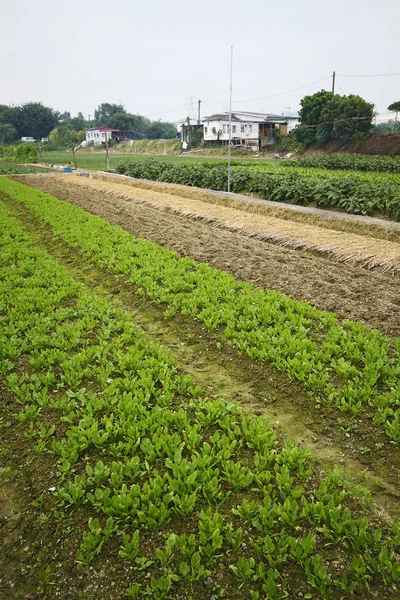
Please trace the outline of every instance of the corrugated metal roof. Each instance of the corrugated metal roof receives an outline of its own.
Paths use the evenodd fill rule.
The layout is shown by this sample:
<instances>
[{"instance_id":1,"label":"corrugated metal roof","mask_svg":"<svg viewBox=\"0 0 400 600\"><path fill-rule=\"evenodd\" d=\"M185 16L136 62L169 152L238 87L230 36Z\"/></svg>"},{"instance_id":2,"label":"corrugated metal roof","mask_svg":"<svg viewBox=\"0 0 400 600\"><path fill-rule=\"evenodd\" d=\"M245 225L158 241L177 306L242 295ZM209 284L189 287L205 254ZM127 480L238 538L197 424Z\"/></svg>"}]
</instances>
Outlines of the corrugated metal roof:
<instances>
[{"instance_id":1,"label":"corrugated metal roof","mask_svg":"<svg viewBox=\"0 0 400 600\"><path fill-rule=\"evenodd\" d=\"M107 127L101 126L103 127L97 127L87 128L86 131L93 131L110 132L120 132L120 130L113 128Z\"/></svg>"}]
</instances>

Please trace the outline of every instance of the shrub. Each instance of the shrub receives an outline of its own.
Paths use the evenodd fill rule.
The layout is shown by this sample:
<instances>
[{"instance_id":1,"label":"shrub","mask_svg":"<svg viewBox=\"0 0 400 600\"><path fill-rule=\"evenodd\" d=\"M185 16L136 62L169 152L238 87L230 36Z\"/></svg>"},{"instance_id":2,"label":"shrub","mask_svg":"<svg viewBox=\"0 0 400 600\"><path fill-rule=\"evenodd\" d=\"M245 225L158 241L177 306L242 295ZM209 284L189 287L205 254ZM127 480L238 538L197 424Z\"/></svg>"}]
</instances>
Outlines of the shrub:
<instances>
[{"instance_id":1,"label":"shrub","mask_svg":"<svg viewBox=\"0 0 400 600\"><path fill-rule=\"evenodd\" d=\"M10 146L6 147L4 151L4 157L7 161L11 162L20 163L38 163L38 150L36 144L24 143L23 144Z\"/></svg>"}]
</instances>

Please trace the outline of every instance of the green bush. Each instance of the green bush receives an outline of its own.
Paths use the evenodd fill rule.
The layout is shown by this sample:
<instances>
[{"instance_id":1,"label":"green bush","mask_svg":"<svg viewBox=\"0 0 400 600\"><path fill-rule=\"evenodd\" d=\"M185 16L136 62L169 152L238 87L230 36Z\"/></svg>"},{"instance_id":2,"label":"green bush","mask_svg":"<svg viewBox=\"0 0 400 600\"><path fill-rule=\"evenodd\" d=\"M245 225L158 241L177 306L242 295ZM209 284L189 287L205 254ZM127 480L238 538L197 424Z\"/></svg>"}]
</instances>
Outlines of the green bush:
<instances>
[{"instance_id":1,"label":"green bush","mask_svg":"<svg viewBox=\"0 0 400 600\"><path fill-rule=\"evenodd\" d=\"M38 150L36 144L32 143L22 143L24 144L10 146L6 147L4 151L4 157L7 161L11 162L20 163L38 163Z\"/></svg>"}]
</instances>

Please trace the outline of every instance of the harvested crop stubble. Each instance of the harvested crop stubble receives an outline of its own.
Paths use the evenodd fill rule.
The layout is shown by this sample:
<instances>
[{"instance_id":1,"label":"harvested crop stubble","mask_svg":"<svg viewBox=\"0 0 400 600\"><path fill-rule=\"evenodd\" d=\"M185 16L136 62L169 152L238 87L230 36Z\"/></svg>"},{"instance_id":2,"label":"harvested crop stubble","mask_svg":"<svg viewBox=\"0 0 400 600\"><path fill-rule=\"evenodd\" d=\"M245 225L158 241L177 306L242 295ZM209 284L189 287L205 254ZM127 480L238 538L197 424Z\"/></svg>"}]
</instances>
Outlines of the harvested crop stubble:
<instances>
[{"instance_id":1,"label":"harvested crop stubble","mask_svg":"<svg viewBox=\"0 0 400 600\"><path fill-rule=\"evenodd\" d=\"M123 184L95 179L77 179L71 180L75 186L97 190L131 202L174 213L194 219L208 222L218 227L241 233L246 236L274 242L280 245L326 253L340 261L385 271L400 271L400 244L393 242L355 234L330 230L312 225L302 224L264 215L257 215L233 208L205 203L195 198L188 198L160 192L127 186Z\"/></svg>"},{"instance_id":2,"label":"harvested crop stubble","mask_svg":"<svg viewBox=\"0 0 400 600\"><path fill-rule=\"evenodd\" d=\"M300 223L318 226L328 229L377 238L400 243L400 228L398 223L385 221L369 217L350 215L343 213L332 215L332 211L328 212L322 209L312 209L308 212L303 212L298 205L291 205L278 202L272 202L261 200L254 196L231 195L227 193L176 184L125 177L116 179L116 176L93 173L93 178L105 181L115 182L132 187L144 189L201 200L202 202L229 207L255 214L259 214Z\"/></svg>"}]
</instances>

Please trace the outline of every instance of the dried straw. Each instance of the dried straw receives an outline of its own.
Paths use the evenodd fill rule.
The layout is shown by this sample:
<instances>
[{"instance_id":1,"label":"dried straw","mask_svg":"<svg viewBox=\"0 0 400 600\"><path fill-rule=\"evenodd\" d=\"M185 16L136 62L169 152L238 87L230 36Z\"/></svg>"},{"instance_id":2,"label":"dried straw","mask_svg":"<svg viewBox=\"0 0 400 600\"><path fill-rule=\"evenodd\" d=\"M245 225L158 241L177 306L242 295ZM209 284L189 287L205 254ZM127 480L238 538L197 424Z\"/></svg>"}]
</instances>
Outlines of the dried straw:
<instances>
[{"instance_id":1,"label":"dried straw","mask_svg":"<svg viewBox=\"0 0 400 600\"><path fill-rule=\"evenodd\" d=\"M95 190L109 197L125 201L130 204L149 206L155 209L173 213L194 220L200 220L211 224L216 227L236 232L246 236L275 243L292 248L300 248L329 255L342 262L361 265L365 267L385 271L400 272L400 243L380 239L373 237L329 229L319 226L296 222L263 214L258 214L201 200L194 197L184 197L141 187L127 185L116 180L87 179L57 175L56 179L61 179L77 187Z\"/></svg>"}]
</instances>

